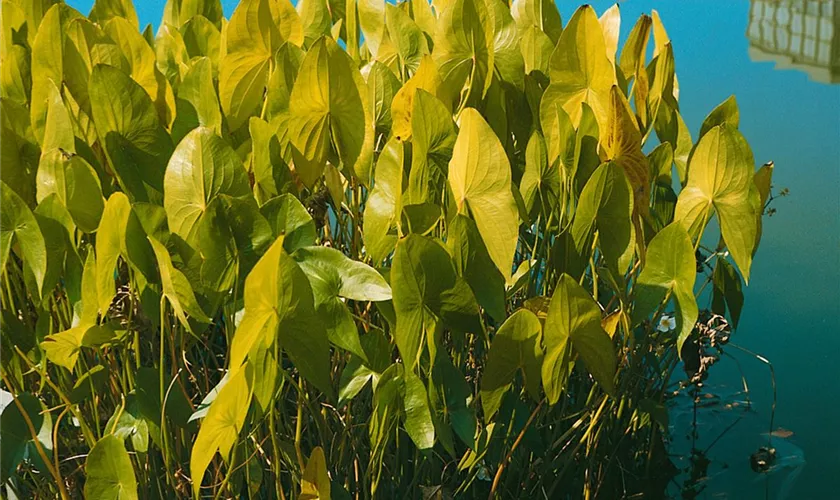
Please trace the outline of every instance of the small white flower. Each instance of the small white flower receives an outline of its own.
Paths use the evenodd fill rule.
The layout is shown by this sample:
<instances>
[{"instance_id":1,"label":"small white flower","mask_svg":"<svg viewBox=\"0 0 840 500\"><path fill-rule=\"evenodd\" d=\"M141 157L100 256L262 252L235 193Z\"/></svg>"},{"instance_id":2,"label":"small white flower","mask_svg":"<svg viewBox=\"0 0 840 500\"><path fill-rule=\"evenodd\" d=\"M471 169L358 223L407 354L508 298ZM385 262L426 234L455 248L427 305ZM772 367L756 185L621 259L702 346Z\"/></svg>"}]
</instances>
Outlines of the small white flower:
<instances>
[{"instance_id":1,"label":"small white flower","mask_svg":"<svg viewBox=\"0 0 840 500\"><path fill-rule=\"evenodd\" d=\"M674 317L669 315L663 315L660 319L658 327L657 326L658 331L665 333L672 331L676 328L676 321Z\"/></svg>"}]
</instances>

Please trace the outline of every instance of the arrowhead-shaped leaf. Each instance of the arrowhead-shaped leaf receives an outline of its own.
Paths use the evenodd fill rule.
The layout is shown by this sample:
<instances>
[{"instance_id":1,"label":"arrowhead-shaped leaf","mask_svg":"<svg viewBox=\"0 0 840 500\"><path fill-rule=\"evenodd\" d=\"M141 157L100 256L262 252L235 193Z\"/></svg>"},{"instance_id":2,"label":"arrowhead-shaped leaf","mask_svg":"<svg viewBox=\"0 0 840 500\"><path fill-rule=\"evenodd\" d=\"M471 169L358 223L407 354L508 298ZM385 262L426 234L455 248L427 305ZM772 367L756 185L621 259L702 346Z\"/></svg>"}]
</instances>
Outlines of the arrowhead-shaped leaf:
<instances>
[{"instance_id":1,"label":"arrowhead-shaped leaf","mask_svg":"<svg viewBox=\"0 0 840 500\"><path fill-rule=\"evenodd\" d=\"M460 128L449 166L449 182L460 213L471 214L493 261L506 280L510 277L518 238L519 215L516 203L511 192L511 168L505 151L494 132L475 108L466 108L460 117Z\"/></svg>"}]
</instances>

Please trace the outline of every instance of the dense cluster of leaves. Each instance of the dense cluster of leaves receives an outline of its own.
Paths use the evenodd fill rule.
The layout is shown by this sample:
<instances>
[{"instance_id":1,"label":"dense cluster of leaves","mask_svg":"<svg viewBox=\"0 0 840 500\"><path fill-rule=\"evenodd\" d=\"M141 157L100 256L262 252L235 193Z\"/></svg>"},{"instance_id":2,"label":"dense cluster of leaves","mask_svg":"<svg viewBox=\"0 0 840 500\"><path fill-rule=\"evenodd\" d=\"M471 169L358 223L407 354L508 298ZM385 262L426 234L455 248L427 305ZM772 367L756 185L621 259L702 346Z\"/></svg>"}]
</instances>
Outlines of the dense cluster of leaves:
<instances>
[{"instance_id":1,"label":"dense cluster of leaves","mask_svg":"<svg viewBox=\"0 0 840 500\"><path fill-rule=\"evenodd\" d=\"M697 273L714 285L712 308L737 322L770 186L771 166L758 169L738 125L738 106L731 98L709 114L695 143L680 115L672 44L656 12L640 17L619 52L619 7L598 15L585 5L563 26L555 5L547 0L407 0L395 5L377 0L242 0L228 21L218 0L168 0L158 34L140 28L131 0L97 0L87 18L58 0L3 0L0 87L2 178L2 476L4 495L109 498L235 497L322 498L493 496L617 495L656 487L652 457L661 456L664 388L697 319ZM714 218L720 229L719 245L703 254L702 234ZM676 329L661 328L663 314L676 317Z\"/></svg>"}]
</instances>

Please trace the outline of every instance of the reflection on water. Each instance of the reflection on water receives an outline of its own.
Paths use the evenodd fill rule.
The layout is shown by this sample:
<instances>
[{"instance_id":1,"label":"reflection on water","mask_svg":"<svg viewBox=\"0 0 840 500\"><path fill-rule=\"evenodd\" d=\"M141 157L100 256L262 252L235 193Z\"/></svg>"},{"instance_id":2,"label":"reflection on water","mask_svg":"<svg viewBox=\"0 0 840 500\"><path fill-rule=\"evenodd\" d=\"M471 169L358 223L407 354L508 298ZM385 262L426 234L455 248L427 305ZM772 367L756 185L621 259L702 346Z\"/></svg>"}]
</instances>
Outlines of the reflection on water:
<instances>
[{"instance_id":1,"label":"reflection on water","mask_svg":"<svg viewBox=\"0 0 840 500\"><path fill-rule=\"evenodd\" d=\"M669 400L669 451L677 472L667 491L668 497L688 499L709 498L724 499L769 498L781 500L798 498L794 492L797 481L806 464L804 451L794 443L794 432L779 428L769 435L767 431L767 414L757 410L751 401L749 393L741 386L733 387L726 384L711 384L696 392L682 392ZM769 468L762 473L756 473L751 467L749 457L761 446L775 449L775 458Z\"/></svg>"},{"instance_id":2,"label":"reflection on water","mask_svg":"<svg viewBox=\"0 0 840 500\"><path fill-rule=\"evenodd\" d=\"M777 69L793 69L806 72L811 80L826 83L840 83L840 0L752 0L746 38L750 41L749 55L752 61L775 61Z\"/></svg>"}]
</instances>

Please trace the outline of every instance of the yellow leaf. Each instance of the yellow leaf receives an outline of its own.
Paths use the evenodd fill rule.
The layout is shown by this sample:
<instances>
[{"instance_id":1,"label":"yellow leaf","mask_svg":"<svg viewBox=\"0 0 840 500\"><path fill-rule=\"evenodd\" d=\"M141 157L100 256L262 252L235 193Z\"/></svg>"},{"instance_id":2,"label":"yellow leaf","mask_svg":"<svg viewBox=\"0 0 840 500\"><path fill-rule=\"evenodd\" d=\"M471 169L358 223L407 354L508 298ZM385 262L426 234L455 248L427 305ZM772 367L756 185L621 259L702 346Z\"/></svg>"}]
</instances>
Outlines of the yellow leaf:
<instances>
[{"instance_id":1,"label":"yellow leaf","mask_svg":"<svg viewBox=\"0 0 840 500\"><path fill-rule=\"evenodd\" d=\"M471 214L493 261L506 280L511 277L514 254L517 246L519 221L517 206L511 191L511 168L505 151L496 135L477 110L467 107L460 116L460 128L449 166L448 178L459 212Z\"/></svg>"}]
</instances>

